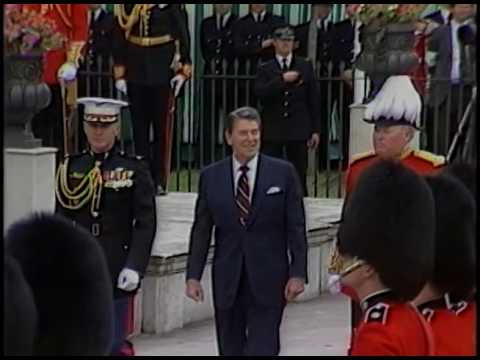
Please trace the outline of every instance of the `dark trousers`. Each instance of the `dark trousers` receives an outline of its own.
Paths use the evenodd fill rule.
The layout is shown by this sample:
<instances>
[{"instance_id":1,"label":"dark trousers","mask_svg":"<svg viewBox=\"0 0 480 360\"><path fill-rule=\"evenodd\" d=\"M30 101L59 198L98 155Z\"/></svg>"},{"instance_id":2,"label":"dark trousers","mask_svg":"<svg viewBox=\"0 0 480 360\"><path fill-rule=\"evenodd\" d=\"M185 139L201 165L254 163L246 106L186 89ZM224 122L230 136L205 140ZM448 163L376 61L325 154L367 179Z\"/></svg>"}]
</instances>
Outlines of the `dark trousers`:
<instances>
[{"instance_id":1,"label":"dark trousers","mask_svg":"<svg viewBox=\"0 0 480 360\"><path fill-rule=\"evenodd\" d=\"M114 299L114 336L112 346L111 355L115 356L124 355L122 350L125 345L127 319L128 313L129 297L123 297L125 298Z\"/></svg>"},{"instance_id":2,"label":"dark trousers","mask_svg":"<svg viewBox=\"0 0 480 360\"><path fill-rule=\"evenodd\" d=\"M427 106L427 117L425 126L427 138L427 150L440 155L447 155L450 146L457 131L463 115L472 95L472 87L469 85L451 85L449 96L438 106ZM460 142L465 140L461 137Z\"/></svg>"},{"instance_id":3,"label":"dark trousers","mask_svg":"<svg viewBox=\"0 0 480 360\"><path fill-rule=\"evenodd\" d=\"M32 118L32 130L35 137L42 140L42 146L47 147L54 147L58 148L57 159L62 159L64 152L63 123L63 115L61 89L59 85L49 85L51 93L51 103Z\"/></svg>"},{"instance_id":4,"label":"dark trousers","mask_svg":"<svg viewBox=\"0 0 480 360\"><path fill-rule=\"evenodd\" d=\"M304 141L294 141L276 142L264 141L262 147L263 147L262 152L267 155L278 158L284 158L284 149L285 151L286 159L294 166L297 171L301 184L302 184L304 196L308 196L306 181L306 177L308 162L308 154L306 140Z\"/></svg>"},{"instance_id":5,"label":"dark trousers","mask_svg":"<svg viewBox=\"0 0 480 360\"><path fill-rule=\"evenodd\" d=\"M248 282L248 277L244 269L242 274L236 298L233 306L227 309L221 309L215 306L215 320L219 353L222 356L277 356L280 350L280 326L285 305L283 299L280 301L278 306L269 307L256 303Z\"/></svg>"},{"instance_id":6,"label":"dark trousers","mask_svg":"<svg viewBox=\"0 0 480 360\"><path fill-rule=\"evenodd\" d=\"M152 175L155 185L160 185L166 190L168 186L168 179L170 175L172 145L173 137L173 113L170 112L171 104L171 92L168 87L156 86L145 86L129 82L127 86L132 118L133 133L135 153L144 157L149 162ZM153 141L150 145L150 126L153 125Z\"/></svg>"}]
</instances>

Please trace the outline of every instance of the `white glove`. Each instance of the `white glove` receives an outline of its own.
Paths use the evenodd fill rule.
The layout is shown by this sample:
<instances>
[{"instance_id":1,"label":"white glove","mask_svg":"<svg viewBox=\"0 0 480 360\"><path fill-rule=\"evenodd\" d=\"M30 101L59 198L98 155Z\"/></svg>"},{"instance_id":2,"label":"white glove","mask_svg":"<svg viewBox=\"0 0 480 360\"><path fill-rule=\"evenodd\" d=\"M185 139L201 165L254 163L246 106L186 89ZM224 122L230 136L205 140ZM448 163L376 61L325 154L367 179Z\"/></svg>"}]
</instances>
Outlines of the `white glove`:
<instances>
[{"instance_id":1,"label":"white glove","mask_svg":"<svg viewBox=\"0 0 480 360\"><path fill-rule=\"evenodd\" d=\"M186 80L186 77L181 74L177 74L174 78L171 79L170 84L171 88L174 89L174 97L177 97L182 87Z\"/></svg>"},{"instance_id":2,"label":"white glove","mask_svg":"<svg viewBox=\"0 0 480 360\"><path fill-rule=\"evenodd\" d=\"M67 62L62 65L58 71L57 76L60 79L64 81L72 81L76 78L77 72L77 67L71 62Z\"/></svg>"},{"instance_id":3,"label":"white glove","mask_svg":"<svg viewBox=\"0 0 480 360\"><path fill-rule=\"evenodd\" d=\"M116 89L126 95L127 93L127 84L125 80L123 79L118 79L117 81L116 79L115 85Z\"/></svg>"},{"instance_id":4,"label":"white glove","mask_svg":"<svg viewBox=\"0 0 480 360\"><path fill-rule=\"evenodd\" d=\"M140 279L138 272L135 271L127 268L124 268L120 273L118 278L117 287L122 290L127 291L132 291L134 290L138 287Z\"/></svg>"}]
</instances>

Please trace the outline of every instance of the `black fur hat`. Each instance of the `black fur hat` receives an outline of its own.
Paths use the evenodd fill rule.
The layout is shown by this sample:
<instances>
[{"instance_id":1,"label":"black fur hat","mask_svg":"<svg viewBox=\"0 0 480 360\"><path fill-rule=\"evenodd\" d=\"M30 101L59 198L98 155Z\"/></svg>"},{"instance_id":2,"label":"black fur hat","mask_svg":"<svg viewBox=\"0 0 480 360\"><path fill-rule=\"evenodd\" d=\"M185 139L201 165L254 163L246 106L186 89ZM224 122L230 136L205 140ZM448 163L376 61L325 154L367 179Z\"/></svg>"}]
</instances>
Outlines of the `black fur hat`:
<instances>
[{"instance_id":1,"label":"black fur hat","mask_svg":"<svg viewBox=\"0 0 480 360\"><path fill-rule=\"evenodd\" d=\"M33 344L37 322L37 313L32 292L24 277L21 269L17 261L9 255L5 253L4 262L4 345L4 355L9 356L31 356L33 353Z\"/></svg>"},{"instance_id":2,"label":"black fur hat","mask_svg":"<svg viewBox=\"0 0 480 360\"><path fill-rule=\"evenodd\" d=\"M338 245L340 254L357 257L374 267L384 285L392 290L400 300L409 300L415 297L430 277L433 269L434 226L435 226L433 197L429 188L424 179L398 162L385 160L381 160L364 171L346 203L338 234Z\"/></svg>"},{"instance_id":3,"label":"black fur hat","mask_svg":"<svg viewBox=\"0 0 480 360\"><path fill-rule=\"evenodd\" d=\"M61 217L47 214L37 214L13 224L9 229L6 238L6 247L10 254L19 262L26 280L32 291L38 314L38 324L34 344L34 355L109 355L113 333L113 295L111 281L103 251L97 241L81 228L73 226L72 222Z\"/></svg>"},{"instance_id":4,"label":"black fur hat","mask_svg":"<svg viewBox=\"0 0 480 360\"><path fill-rule=\"evenodd\" d=\"M476 165L465 162L455 162L448 165L444 170L446 173L455 177L463 183L471 192L475 199L476 195Z\"/></svg>"},{"instance_id":5,"label":"black fur hat","mask_svg":"<svg viewBox=\"0 0 480 360\"><path fill-rule=\"evenodd\" d=\"M459 180L445 174L425 177L432 191L435 203L436 220L435 243L434 270L431 280L440 291L451 294L454 299L467 299L475 285L476 271L475 245L476 233L475 229L476 221L476 208L474 200L471 194Z\"/></svg>"}]
</instances>

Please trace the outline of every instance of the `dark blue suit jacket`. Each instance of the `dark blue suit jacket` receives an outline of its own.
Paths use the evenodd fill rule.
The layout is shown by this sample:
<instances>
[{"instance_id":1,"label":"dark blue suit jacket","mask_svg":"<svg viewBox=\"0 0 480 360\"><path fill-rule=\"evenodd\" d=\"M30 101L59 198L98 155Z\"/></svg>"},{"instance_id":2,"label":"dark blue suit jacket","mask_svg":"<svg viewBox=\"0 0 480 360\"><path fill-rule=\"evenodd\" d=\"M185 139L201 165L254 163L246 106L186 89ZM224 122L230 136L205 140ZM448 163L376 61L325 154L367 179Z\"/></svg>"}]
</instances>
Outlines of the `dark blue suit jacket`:
<instances>
[{"instance_id":1,"label":"dark blue suit jacket","mask_svg":"<svg viewBox=\"0 0 480 360\"><path fill-rule=\"evenodd\" d=\"M195 217L191 233L187 269L187 279L201 279L209 248L212 230L214 229L215 246L212 272L214 305L219 308L227 308L233 305L240 279L243 263L253 295L258 303L269 306L284 305L284 290L287 280L291 277L307 278L307 247L305 227L305 218L301 186L293 166L289 163L260 154L251 211L246 228L239 223L238 211L234 198L234 183L231 157L211 165L201 172L199 183L199 193L195 210ZM277 187L280 191L273 194L266 194L273 187Z\"/></svg>"}]
</instances>

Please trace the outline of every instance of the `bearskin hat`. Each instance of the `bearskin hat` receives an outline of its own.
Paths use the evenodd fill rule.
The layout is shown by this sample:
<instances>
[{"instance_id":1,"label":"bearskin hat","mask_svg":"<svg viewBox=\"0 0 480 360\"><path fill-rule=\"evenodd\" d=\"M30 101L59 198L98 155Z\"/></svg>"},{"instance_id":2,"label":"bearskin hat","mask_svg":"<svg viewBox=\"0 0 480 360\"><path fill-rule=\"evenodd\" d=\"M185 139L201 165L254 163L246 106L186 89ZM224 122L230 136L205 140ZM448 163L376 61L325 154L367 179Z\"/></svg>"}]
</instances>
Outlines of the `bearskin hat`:
<instances>
[{"instance_id":1,"label":"bearskin hat","mask_svg":"<svg viewBox=\"0 0 480 360\"><path fill-rule=\"evenodd\" d=\"M426 179L432 191L435 204L436 223L435 240L434 270L431 280L435 287L444 293L449 293L456 299L464 299L468 297L475 285L476 260L475 255L475 238L476 206L472 195L459 180L445 174L434 176L427 176Z\"/></svg>"},{"instance_id":2,"label":"bearskin hat","mask_svg":"<svg viewBox=\"0 0 480 360\"><path fill-rule=\"evenodd\" d=\"M18 262L31 289L37 310L38 324L33 346L34 355L109 355L113 333L113 294L111 281L103 251L97 241L86 231L73 225L71 221L55 215L45 214L36 214L12 224L8 230L6 238L6 246L8 251Z\"/></svg>"},{"instance_id":3,"label":"bearskin hat","mask_svg":"<svg viewBox=\"0 0 480 360\"><path fill-rule=\"evenodd\" d=\"M4 258L4 354L8 356L31 356L33 353L33 343L37 321L37 313L32 292L24 277L21 269L17 261L9 255L7 253Z\"/></svg>"},{"instance_id":4,"label":"bearskin hat","mask_svg":"<svg viewBox=\"0 0 480 360\"><path fill-rule=\"evenodd\" d=\"M375 268L383 284L394 292L400 300L410 300L417 295L431 275L433 268L433 239L435 222L433 198L430 190L424 179L398 162L390 160L381 160L368 168L362 173L354 190L350 195L345 205L342 222L338 234L338 249L340 254L358 258L365 261Z\"/></svg>"}]
</instances>

